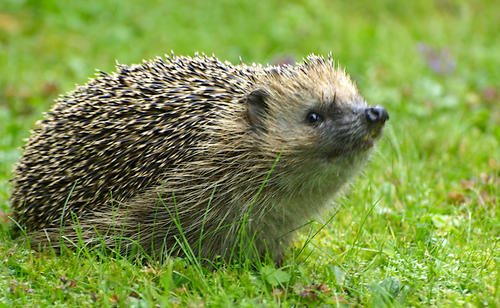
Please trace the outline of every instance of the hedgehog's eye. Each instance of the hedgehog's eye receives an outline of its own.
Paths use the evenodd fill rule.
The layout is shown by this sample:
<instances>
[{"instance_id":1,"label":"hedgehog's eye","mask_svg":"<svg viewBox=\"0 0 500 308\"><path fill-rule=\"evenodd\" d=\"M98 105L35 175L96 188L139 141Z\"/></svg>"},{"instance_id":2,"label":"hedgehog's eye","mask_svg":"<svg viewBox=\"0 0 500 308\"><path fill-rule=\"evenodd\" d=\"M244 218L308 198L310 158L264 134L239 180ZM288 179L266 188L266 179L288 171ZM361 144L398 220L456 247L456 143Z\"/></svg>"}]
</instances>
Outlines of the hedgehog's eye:
<instances>
[{"instance_id":1,"label":"hedgehog's eye","mask_svg":"<svg viewBox=\"0 0 500 308\"><path fill-rule=\"evenodd\" d=\"M309 112L306 118L307 122L311 124L317 123L322 120L319 114L315 112Z\"/></svg>"}]
</instances>

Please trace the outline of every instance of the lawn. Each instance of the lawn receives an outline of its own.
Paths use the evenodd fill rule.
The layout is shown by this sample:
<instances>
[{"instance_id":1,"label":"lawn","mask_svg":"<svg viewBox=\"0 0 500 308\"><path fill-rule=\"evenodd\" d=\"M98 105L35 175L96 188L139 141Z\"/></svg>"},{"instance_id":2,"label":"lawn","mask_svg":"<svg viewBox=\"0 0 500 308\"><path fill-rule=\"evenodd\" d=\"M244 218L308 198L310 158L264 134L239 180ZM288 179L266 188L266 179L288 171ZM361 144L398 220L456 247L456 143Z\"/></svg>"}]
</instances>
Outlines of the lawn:
<instances>
[{"instance_id":1,"label":"lawn","mask_svg":"<svg viewBox=\"0 0 500 308\"><path fill-rule=\"evenodd\" d=\"M169 306L176 307L373 306L499 307L500 301L500 30L498 1L329 1L325 0L297 1L270 0L264 1L112 1L2 0L0 7L0 307L54 306ZM310 53L327 55L331 50L335 58L352 75L369 104L384 106L390 112L390 121L368 167L335 201L337 206L302 229L281 267L270 264L233 264L215 269L205 268L185 259L140 263L124 258L64 251L60 256L48 250L40 252L31 251L25 242L11 236L8 197L12 166L21 154L21 147L30 130L59 94L69 91L92 76L96 69L112 71L116 62L130 64L165 54L172 50L181 55L193 55L197 50L236 63L241 59L246 62L275 63L291 59L298 61Z\"/></svg>"}]
</instances>

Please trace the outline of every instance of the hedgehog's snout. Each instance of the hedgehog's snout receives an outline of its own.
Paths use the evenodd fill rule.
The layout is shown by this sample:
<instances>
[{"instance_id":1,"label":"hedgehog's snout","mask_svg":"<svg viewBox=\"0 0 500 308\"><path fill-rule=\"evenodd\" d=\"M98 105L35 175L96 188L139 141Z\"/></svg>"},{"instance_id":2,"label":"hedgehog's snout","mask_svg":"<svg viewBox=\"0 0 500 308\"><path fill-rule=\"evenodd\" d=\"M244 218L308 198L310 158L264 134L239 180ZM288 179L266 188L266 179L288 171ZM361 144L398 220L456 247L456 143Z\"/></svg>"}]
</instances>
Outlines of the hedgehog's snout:
<instances>
[{"instance_id":1,"label":"hedgehog's snout","mask_svg":"<svg viewBox=\"0 0 500 308\"><path fill-rule=\"evenodd\" d=\"M380 136L383 127L385 123L389 118L388 111L387 113L386 109L380 106L376 106L374 107L368 107L364 109L364 116L368 124L368 133L363 137L363 141L366 141L365 146L370 147L373 145L374 139Z\"/></svg>"},{"instance_id":2,"label":"hedgehog's snout","mask_svg":"<svg viewBox=\"0 0 500 308\"><path fill-rule=\"evenodd\" d=\"M369 123L382 125L383 124L389 119L389 116L387 112L384 107L378 106L374 106L376 107L370 107L366 108L364 112L367 120Z\"/></svg>"}]
</instances>

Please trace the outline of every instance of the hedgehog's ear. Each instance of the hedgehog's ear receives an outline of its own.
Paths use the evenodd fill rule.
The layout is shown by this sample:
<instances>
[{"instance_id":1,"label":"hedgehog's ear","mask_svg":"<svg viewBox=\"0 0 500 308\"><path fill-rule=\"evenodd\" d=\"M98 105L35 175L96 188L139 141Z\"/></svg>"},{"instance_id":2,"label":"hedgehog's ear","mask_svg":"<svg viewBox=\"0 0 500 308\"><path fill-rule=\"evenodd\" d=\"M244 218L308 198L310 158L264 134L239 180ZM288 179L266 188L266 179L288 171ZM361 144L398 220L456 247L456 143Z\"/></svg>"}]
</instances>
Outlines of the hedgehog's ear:
<instances>
[{"instance_id":1,"label":"hedgehog's ear","mask_svg":"<svg viewBox=\"0 0 500 308\"><path fill-rule=\"evenodd\" d=\"M264 129L263 123L263 119L267 111L268 107L266 102L267 94L263 89L257 89L248 94L246 98L247 105L248 111L248 117L250 124L254 127L258 129Z\"/></svg>"}]
</instances>

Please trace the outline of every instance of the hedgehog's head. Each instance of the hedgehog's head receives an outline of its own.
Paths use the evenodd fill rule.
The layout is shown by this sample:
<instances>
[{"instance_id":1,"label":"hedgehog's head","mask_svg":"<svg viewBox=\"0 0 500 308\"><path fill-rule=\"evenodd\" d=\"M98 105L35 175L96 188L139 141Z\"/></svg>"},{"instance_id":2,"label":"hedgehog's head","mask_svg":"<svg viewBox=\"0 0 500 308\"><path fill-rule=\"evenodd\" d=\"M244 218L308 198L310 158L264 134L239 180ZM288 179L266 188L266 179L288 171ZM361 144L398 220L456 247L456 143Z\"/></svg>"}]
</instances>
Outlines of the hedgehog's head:
<instances>
[{"instance_id":1,"label":"hedgehog's head","mask_svg":"<svg viewBox=\"0 0 500 308\"><path fill-rule=\"evenodd\" d=\"M317 165L348 161L358 158L364 158L381 132L385 122L390 117L384 108L368 106L355 85L344 71L336 67L333 60L311 55L303 64L296 66L272 67L266 68L255 88L247 97L248 120L255 136L266 153L280 151L285 155L304 158Z\"/></svg>"}]
</instances>

